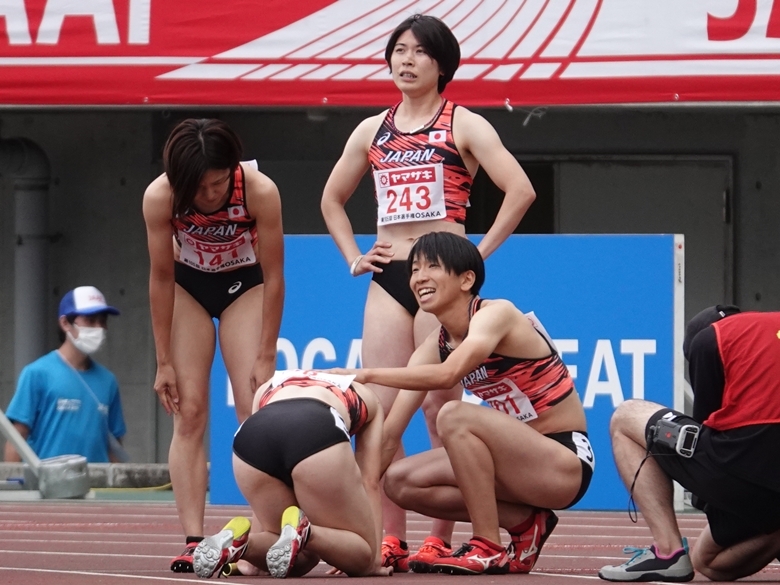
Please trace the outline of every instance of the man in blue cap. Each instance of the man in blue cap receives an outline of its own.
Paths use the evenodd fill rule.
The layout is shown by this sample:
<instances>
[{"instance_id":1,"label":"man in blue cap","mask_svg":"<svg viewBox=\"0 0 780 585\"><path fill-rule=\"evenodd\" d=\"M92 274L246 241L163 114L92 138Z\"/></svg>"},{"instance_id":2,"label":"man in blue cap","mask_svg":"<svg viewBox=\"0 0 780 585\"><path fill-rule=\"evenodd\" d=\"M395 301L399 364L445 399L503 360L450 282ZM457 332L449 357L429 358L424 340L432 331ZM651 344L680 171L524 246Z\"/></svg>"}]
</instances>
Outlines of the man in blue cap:
<instances>
[{"instance_id":1,"label":"man in blue cap","mask_svg":"<svg viewBox=\"0 0 780 585\"><path fill-rule=\"evenodd\" d=\"M119 315L119 310L108 305L102 293L94 286L81 286L70 291L62 298L59 308L60 347L27 365L21 372L16 390L6 414L22 436L27 439L36 455L41 459L68 454L85 456L90 463L118 462L126 457L120 442L126 431L117 381L113 373L92 359L91 355L100 349L106 337L108 315ZM5 461L20 461L20 457L9 441L5 448Z\"/></svg>"}]
</instances>

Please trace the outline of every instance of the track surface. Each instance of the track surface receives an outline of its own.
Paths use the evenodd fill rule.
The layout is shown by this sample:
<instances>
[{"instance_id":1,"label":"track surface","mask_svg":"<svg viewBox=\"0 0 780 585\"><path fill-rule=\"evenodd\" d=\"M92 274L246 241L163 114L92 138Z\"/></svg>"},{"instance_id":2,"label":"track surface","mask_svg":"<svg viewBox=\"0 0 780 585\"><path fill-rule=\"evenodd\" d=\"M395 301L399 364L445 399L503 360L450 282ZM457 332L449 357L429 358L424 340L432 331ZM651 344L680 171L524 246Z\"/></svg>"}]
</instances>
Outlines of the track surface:
<instances>
[{"instance_id":1,"label":"track surface","mask_svg":"<svg viewBox=\"0 0 780 585\"><path fill-rule=\"evenodd\" d=\"M21 503L0 503L0 584L49 585L126 585L130 583L204 582L192 574L175 574L169 571L169 560L181 551L183 541L173 502L38 501ZM396 585L425 581L455 580L463 583L474 580L485 583L522 581L524 585L576 585L580 583L598 583L597 571L602 565L623 563L628 557L622 553L623 546L648 546L651 542L650 533L640 516L639 524L632 524L626 513L569 511L559 513L560 522L545 546L534 572L528 575L484 576L465 577L433 574L396 573L391 580ZM207 506L206 527L209 534L219 531L231 517L248 514L248 508L233 506ZM705 522L703 514L691 513L679 515L681 530L693 545ZM410 546L416 547L426 535L430 522L421 516L409 514L409 535ZM768 568L743 581L780 583L780 564L774 561ZM325 575L326 565L320 564L306 579L332 580L347 578ZM454 541L456 545L470 537L469 524L457 524ZM235 577L228 580L241 583L254 583L272 578L267 577ZM698 574L695 581L708 581ZM367 579L351 579L356 584Z\"/></svg>"}]
</instances>

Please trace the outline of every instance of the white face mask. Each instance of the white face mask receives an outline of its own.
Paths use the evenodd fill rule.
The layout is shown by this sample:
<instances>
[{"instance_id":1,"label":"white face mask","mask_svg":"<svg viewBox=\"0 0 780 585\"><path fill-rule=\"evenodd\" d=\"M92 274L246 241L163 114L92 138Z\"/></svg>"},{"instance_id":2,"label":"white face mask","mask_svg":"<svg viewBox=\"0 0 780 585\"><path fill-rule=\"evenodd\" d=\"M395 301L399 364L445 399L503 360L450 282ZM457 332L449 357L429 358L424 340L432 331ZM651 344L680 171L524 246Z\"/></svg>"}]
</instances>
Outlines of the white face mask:
<instances>
[{"instance_id":1,"label":"white face mask","mask_svg":"<svg viewBox=\"0 0 780 585\"><path fill-rule=\"evenodd\" d=\"M78 333L78 337L74 337L69 330L66 333L67 337L78 350L86 355L91 355L100 349L105 341L106 337L106 329L102 327L80 327L74 324L73 327Z\"/></svg>"}]
</instances>

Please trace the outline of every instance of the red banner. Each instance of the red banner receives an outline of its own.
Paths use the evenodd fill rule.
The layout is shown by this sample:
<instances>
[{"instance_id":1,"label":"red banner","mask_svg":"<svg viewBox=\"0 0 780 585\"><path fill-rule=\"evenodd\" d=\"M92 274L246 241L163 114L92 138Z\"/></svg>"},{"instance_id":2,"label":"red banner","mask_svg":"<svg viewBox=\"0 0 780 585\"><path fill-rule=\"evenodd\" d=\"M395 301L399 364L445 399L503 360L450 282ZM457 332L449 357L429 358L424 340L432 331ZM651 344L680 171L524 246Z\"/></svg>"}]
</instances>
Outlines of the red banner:
<instances>
[{"instance_id":1,"label":"red banner","mask_svg":"<svg viewBox=\"0 0 780 585\"><path fill-rule=\"evenodd\" d=\"M461 43L462 65L446 92L448 97L467 106L768 101L780 101L780 0L308 0L301 2L278 0L4 0L0 1L0 103L6 105L201 105L388 106L399 99L383 59L385 42L395 25L416 11L441 17L450 26Z\"/></svg>"}]
</instances>

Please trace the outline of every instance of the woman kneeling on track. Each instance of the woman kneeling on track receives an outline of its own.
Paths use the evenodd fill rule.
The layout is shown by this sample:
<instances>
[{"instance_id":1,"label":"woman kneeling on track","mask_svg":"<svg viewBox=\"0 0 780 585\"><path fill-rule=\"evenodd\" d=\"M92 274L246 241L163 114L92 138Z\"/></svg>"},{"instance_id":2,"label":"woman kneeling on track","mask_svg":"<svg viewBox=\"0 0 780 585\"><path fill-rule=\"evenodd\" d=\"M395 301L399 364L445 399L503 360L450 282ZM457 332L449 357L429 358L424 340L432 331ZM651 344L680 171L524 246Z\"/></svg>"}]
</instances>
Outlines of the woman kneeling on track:
<instances>
[{"instance_id":1,"label":"woman kneeling on track","mask_svg":"<svg viewBox=\"0 0 780 585\"><path fill-rule=\"evenodd\" d=\"M400 506L435 518L472 522L473 538L457 551L426 566L413 566L414 571L460 574L530 572L558 519L552 510L570 507L584 495L593 473L594 457L587 437L585 414L567 369L548 336L508 300L481 300L477 294L484 281L484 263L476 247L469 240L450 233L432 232L419 238L409 253L410 284L422 310L434 314L442 325L417 348L406 368L370 368L359 370L331 370L335 373L355 373L357 381L402 388L385 420L382 469L389 465L402 434L428 390L451 387L458 382L493 408L460 401L449 402L441 409L436 422L444 446L394 462L385 473L385 492ZM500 526L512 536L508 549L501 545Z\"/></svg>"},{"instance_id":2,"label":"woman kneeling on track","mask_svg":"<svg viewBox=\"0 0 780 585\"><path fill-rule=\"evenodd\" d=\"M314 568L321 559L350 576L387 575L393 571L380 565L381 511L379 487L383 412L376 396L366 387L353 381L354 376L335 375L312 371L290 370L277 372L270 382L260 387L254 401L255 412L241 425L235 436L233 447L234 474L239 487L265 531L249 533L250 523L247 518L233 518L218 535L203 539L194 552L194 570L199 577L212 577L242 558L275 577L302 576ZM350 436L356 437L354 454L350 442ZM281 526L280 532L266 527Z\"/></svg>"}]
</instances>

